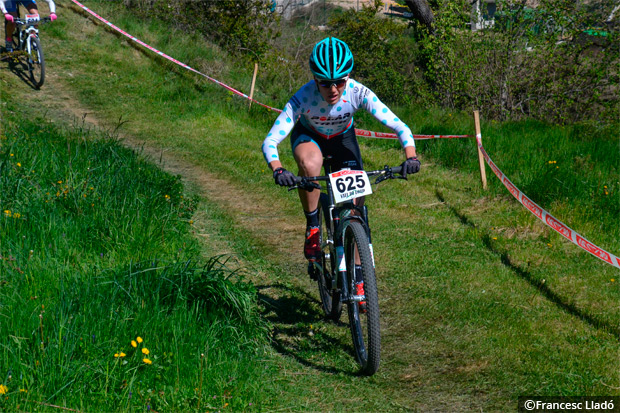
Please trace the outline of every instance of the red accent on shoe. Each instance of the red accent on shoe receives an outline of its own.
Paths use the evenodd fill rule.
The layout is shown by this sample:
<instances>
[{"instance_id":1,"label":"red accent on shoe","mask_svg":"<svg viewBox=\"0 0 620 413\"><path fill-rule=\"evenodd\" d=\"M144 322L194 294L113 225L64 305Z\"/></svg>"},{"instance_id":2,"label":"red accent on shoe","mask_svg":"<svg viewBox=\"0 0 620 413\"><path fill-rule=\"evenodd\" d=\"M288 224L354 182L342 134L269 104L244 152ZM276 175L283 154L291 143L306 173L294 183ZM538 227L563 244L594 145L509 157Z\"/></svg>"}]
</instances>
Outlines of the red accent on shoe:
<instances>
[{"instance_id":1,"label":"red accent on shoe","mask_svg":"<svg viewBox=\"0 0 620 413\"><path fill-rule=\"evenodd\" d=\"M306 259L313 261L319 260L321 256L320 233L319 227L307 227L306 234L306 239L304 245L304 254Z\"/></svg>"}]
</instances>

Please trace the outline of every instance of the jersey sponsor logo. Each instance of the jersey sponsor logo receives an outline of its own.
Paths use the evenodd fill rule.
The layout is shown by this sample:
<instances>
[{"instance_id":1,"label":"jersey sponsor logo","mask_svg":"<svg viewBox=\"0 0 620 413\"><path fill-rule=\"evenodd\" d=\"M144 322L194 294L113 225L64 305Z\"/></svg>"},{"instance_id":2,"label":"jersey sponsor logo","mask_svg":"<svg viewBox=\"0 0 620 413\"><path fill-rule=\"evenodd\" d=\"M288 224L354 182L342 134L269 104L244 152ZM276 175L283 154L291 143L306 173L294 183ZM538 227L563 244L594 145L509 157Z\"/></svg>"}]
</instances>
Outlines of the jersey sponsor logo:
<instances>
[{"instance_id":1,"label":"jersey sponsor logo","mask_svg":"<svg viewBox=\"0 0 620 413\"><path fill-rule=\"evenodd\" d=\"M336 116L311 116L311 122L317 126L321 126L336 125L348 122L351 116L351 113L346 113Z\"/></svg>"},{"instance_id":2,"label":"jersey sponsor logo","mask_svg":"<svg viewBox=\"0 0 620 413\"><path fill-rule=\"evenodd\" d=\"M291 101L292 105L296 111L301 105L301 102L299 100L296 96L293 96L290 101Z\"/></svg>"}]
</instances>

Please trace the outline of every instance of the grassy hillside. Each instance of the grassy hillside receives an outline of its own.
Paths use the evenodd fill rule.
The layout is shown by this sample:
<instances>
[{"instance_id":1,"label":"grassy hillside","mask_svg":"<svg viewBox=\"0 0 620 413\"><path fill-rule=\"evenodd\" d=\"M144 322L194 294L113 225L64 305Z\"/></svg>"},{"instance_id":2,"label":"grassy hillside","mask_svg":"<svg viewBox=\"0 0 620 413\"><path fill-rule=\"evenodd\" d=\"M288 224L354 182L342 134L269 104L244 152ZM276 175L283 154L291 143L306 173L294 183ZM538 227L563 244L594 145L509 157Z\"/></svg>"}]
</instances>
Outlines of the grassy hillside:
<instances>
[{"instance_id":1,"label":"grassy hillside","mask_svg":"<svg viewBox=\"0 0 620 413\"><path fill-rule=\"evenodd\" d=\"M358 378L346 327L322 320L314 286L308 281L301 252L303 224L296 196L274 186L259 148L275 114L231 95L222 88L136 47L60 1L59 21L42 29L49 76L42 90L35 93L6 62L1 67L3 128L10 120L1 148L3 168L12 168L10 197L2 197L3 234L16 233L9 246L3 235L1 254L19 250L25 263L32 249L47 280L31 292L24 286L32 280L14 269L15 261L3 260L3 304L30 303L2 329L6 365L0 365L0 380L11 385L6 408L34 409L45 402L88 411L109 401L112 387L106 378L116 374L112 409L145 408L150 397L160 410L190 409L279 410L391 410L496 411L515 410L518 395L609 395L620 385L618 340L620 320L618 271L569 243L525 212L492 176L488 193L481 190L476 176L475 144L470 140L419 142L424 169L411 181L383 183L369 199L382 309L383 364L376 377ZM615 253L620 252L618 225L618 139L578 128L552 128L539 123L483 124L484 144L499 167L532 198L586 237ZM252 69L201 40L127 15L116 5L94 2L85 4L147 43L240 90L249 91ZM210 293L195 298L193 284L170 293L170 277L179 285L206 277L198 265L182 265L198 255L213 256L223 251L240 266L256 290L233 282L248 301L257 296L262 321L223 306L232 324L224 324L222 335L213 334L201 320L209 314L199 303L221 295ZM200 199L189 201L176 180L129 156L108 165L125 150L77 130L53 149L55 129L83 116L103 130L117 130L130 146L144 146L155 160L176 160L197 173L189 183ZM37 171L42 187L55 207L46 217L66 216L54 227L56 255L36 255L37 249L48 250L44 236L36 249L20 240L14 211L24 216L33 188L15 162ZM418 133L473 133L470 115L415 108L394 109ZM365 162L371 167L400 163L403 155L395 142L362 140ZM71 222L87 210L89 170L100 171L99 182L108 182L105 209L84 223ZM13 120L20 101L41 117L33 126L37 140L20 139L26 120ZM137 335L158 359L148 366L129 350ZM46 304L43 325L51 355L43 371L39 339L41 304ZM257 98L276 107L284 104L267 91L280 85L259 79ZM80 145L111 145L106 156L88 157ZM28 221L28 233L49 234L49 221ZM65 359L65 336L95 347L79 347ZM17 366L31 375L30 388L17 384ZM270 345L263 353L261 323L268 322ZM361 115L359 127L381 130L368 116ZM62 305L29 300L32 295L61 299ZM126 353L133 364L122 364L113 354ZM126 387L122 379L142 390L139 398ZM281 151L285 165L293 163L284 143ZM79 237L68 243L62 236L70 232ZM129 190L119 199L113 188ZM105 236L89 236L91 226ZM60 270L48 269L50 261L61 265ZM94 308L85 312L81 297ZM94 396L84 396L87 383ZM65 158L54 158L60 147ZM71 280L59 286L51 280ZM107 222L115 216L117 228Z\"/></svg>"}]
</instances>

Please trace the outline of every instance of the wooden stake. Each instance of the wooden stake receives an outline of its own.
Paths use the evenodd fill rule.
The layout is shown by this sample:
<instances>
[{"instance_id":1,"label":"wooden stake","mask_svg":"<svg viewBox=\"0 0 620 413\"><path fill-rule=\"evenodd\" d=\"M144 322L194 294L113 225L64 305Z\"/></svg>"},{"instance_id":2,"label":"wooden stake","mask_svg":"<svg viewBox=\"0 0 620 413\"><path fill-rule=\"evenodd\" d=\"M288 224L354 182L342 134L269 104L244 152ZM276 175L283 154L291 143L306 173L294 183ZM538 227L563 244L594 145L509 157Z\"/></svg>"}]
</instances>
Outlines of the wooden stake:
<instances>
[{"instance_id":1,"label":"wooden stake","mask_svg":"<svg viewBox=\"0 0 620 413\"><path fill-rule=\"evenodd\" d=\"M255 63L254 68L253 78L252 81L250 95L249 108L251 108L253 95L255 84L258 68L258 63Z\"/></svg>"},{"instance_id":2,"label":"wooden stake","mask_svg":"<svg viewBox=\"0 0 620 413\"><path fill-rule=\"evenodd\" d=\"M487 184L485 164L485 160L483 155L478 145L478 139L479 137L481 142L481 132L479 116L479 111L475 110L474 113L475 128L476 138L476 146L478 153L480 173L482 185L484 190L487 190Z\"/></svg>"}]
</instances>

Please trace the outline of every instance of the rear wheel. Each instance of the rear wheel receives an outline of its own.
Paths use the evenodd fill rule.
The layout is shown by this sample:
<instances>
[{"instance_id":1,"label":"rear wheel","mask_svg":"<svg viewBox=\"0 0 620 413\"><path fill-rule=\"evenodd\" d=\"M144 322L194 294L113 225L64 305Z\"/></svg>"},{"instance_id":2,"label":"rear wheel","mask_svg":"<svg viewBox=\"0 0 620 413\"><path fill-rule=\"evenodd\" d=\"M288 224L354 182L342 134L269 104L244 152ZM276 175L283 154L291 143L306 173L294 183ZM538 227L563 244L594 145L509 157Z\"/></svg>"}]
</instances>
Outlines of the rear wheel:
<instances>
[{"instance_id":1,"label":"rear wheel","mask_svg":"<svg viewBox=\"0 0 620 413\"><path fill-rule=\"evenodd\" d=\"M320 221L320 228L322 252L320 266L315 266L318 288L323 310L328 318L335 320L339 320L342 312L342 306L340 290L332 287L333 276L337 270L336 261L336 255L333 240L333 236L329 224L330 220L328 207L329 205L327 194L321 194L319 207Z\"/></svg>"},{"instance_id":2,"label":"rear wheel","mask_svg":"<svg viewBox=\"0 0 620 413\"><path fill-rule=\"evenodd\" d=\"M30 42L30 50L27 56L28 70L29 70L31 79L35 87L38 89L43 85L45 78L45 63L42 49L41 48L40 41L38 37L31 37Z\"/></svg>"},{"instance_id":3,"label":"rear wheel","mask_svg":"<svg viewBox=\"0 0 620 413\"><path fill-rule=\"evenodd\" d=\"M352 298L347 302L349 321L356 358L361 368L361 374L372 375L378 370L380 361L380 328L378 296L374 267L367 234L361 223L354 221L348 224L345 230L344 239L345 257L347 269L347 280L349 293ZM356 248L359 252L360 264L363 276L364 286L364 297L355 296L356 291L355 286L355 266ZM366 301L365 311L361 311L359 301Z\"/></svg>"}]
</instances>

